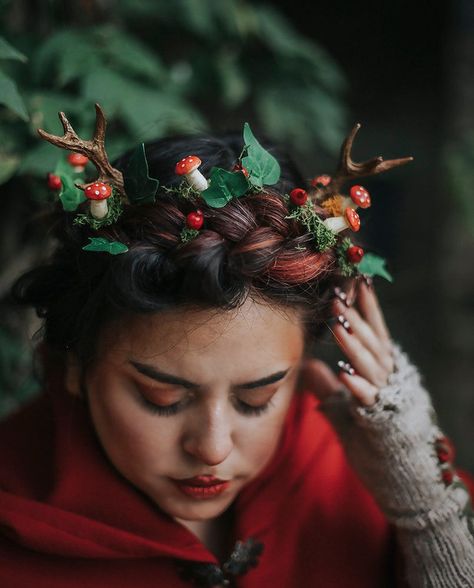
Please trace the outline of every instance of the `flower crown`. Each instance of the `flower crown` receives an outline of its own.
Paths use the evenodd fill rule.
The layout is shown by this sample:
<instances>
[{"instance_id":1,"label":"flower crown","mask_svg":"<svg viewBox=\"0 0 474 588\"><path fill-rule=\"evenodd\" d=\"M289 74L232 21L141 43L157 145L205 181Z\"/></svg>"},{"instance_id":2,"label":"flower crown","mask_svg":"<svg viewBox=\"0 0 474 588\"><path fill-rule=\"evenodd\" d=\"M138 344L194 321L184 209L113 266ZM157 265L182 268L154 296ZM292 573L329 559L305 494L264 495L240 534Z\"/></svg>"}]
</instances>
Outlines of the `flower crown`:
<instances>
[{"instance_id":1,"label":"flower crown","mask_svg":"<svg viewBox=\"0 0 474 588\"><path fill-rule=\"evenodd\" d=\"M86 211L77 213L72 224L88 225L95 229L115 223L122 213L124 204L137 205L155 202L160 180L150 177L144 144L140 144L133 152L123 173L110 164L104 145L106 121L102 108L96 103L96 124L93 138L89 140L80 139L63 112L58 113L65 133L58 137L38 128L39 135L52 144L71 151L67 158L59 161L54 172L48 174L48 187L58 195L65 211L75 211L88 199L89 205ZM314 178L309 189L295 187L287 194L282 195L289 210L288 219L293 218L302 223L314 239L317 250L324 252L331 248L335 250L339 270L344 277L359 274L370 276L379 275L390 281L394 280L386 269L384 259L372 253L366 253L348 237L341 234L348 230L356 233L360 228L360 218L356 209L370 207L371 199L367 189L354 184L346 195L341 190L343 184L358 178L377 174L409 162L412 157L384 161L380 156L361 163L354 162L351 158L352 144L361 124L356 124L343 143L338 168L333 176L321 175ZM184 179L177 188L162 186L163 191L176 193L194 204L197 208L188 214L180 235L180 246L197 237L204 224L204 216L198 205L201 201L214 208L221 208L233 199L252 193L263 191L264 187L277 184L280 178L280 167L278 162L256 139L248 123L244 124L243 133L244 147L232 171L216 167L212 168L208 180L198 171L202 161L195 155L188 155L176 164L175 173ZM127 244L100 237L89 237L90 242L81 249L88 251L105 252L114 255L128 252ZM93 182L83 183L83 173L89 160L95 165L99 176ZM325 211L327 218L323 218L315 209L315 203Z\"/></svg>"}]
</instances>

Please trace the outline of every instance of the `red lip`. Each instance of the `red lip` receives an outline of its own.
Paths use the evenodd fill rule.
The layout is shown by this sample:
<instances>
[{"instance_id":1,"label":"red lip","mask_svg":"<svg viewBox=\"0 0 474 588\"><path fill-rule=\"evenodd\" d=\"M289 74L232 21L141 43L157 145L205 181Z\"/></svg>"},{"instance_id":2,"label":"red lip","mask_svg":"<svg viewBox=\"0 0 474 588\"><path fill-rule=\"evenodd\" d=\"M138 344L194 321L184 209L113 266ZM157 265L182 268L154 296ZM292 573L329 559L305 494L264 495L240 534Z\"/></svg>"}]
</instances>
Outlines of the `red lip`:
<instances>
[{"instance_id":1,"label":"red lip","mask_svg":"<svg viewBox=\"0 0 474 588\"><path fill-rule=\"evenodd\" d=\"M201 475L203 476L196 476L192 478L177 480L180 483L189 485L202 487L206 487L227 482L227 480L223 480L215 477L216 476Z\"/></svg>"}]
</instances>

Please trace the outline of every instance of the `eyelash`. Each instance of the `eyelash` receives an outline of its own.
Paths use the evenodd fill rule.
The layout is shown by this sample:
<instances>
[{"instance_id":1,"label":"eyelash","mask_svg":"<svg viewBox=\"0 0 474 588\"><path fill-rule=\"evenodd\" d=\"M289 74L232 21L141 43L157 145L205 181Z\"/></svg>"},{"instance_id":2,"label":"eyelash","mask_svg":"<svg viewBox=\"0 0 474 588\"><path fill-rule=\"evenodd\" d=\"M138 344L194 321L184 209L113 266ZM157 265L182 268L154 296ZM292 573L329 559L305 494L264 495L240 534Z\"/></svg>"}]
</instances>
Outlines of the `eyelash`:
<instances>
[{"instance_id":1,"label":"eyelash","mask_svg":"<svg viewBox=\"0 0 474 588\"><path fill-rule=\"evenodd\" d=\"M179 402L166 406L160 406L153 403L148 400L140 393L139 398L147 409L154 414L157 414L161 416L171 416L178 413L184 403ZM238 407L238 411L249 416L259 416L269 409L269 407L273 405L272 398L266 403L259 406L252 406L240 400L237 400Z\"/></svg>"}]
</instances>

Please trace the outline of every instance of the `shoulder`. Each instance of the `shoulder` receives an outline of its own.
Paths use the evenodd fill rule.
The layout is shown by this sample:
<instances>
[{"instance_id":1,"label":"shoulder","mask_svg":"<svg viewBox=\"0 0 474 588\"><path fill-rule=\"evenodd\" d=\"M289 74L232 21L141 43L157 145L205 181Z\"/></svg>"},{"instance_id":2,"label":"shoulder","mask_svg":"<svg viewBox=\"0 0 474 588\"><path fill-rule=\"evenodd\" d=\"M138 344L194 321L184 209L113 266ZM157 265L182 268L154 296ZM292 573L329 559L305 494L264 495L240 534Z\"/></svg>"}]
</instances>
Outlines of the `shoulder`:
<instances>
[{"instance_id":1,"label":"shoulder","mask_svg":"<svg viewBox=\"0 0 474 588\"><path fill-rule=\"evenodd\" d=\"M54 438L54 420L51 405L47 394L43 393L0 422L0 451L2 458L0 469L0 489L26 495L40 490L41 481L45 479L47 473L50 469L53 454Z\"/></svg>"}]
</instances>

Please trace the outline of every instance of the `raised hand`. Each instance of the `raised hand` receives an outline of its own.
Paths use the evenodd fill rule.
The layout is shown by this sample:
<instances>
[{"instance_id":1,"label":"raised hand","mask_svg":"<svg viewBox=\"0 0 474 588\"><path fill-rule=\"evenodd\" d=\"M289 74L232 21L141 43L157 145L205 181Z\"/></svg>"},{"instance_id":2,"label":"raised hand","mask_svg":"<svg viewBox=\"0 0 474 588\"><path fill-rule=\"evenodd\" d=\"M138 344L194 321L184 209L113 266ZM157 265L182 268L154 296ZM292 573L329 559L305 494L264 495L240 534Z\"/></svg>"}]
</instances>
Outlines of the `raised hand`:
<instances>
[{"instance_id":1,"label":"raised hand","mask_svg":"<svg viewBox=\"0 0 474 588\"><path fill-rule=\"evenodd\" d=\"M373 285L368 285L363 279L355 285L353 297L336 288L336 297L333 304L333 310L338 321L332 329L336 342L347 358L349 365L340 362L341 371L339 378L351 393L364 405L371 405L376 401L378 389L386 385L389 375L393 372L394 366L392 350L392 342ZM352 306L349 301L350 297L355 298Z\"/></svg>"}]
</instances>

